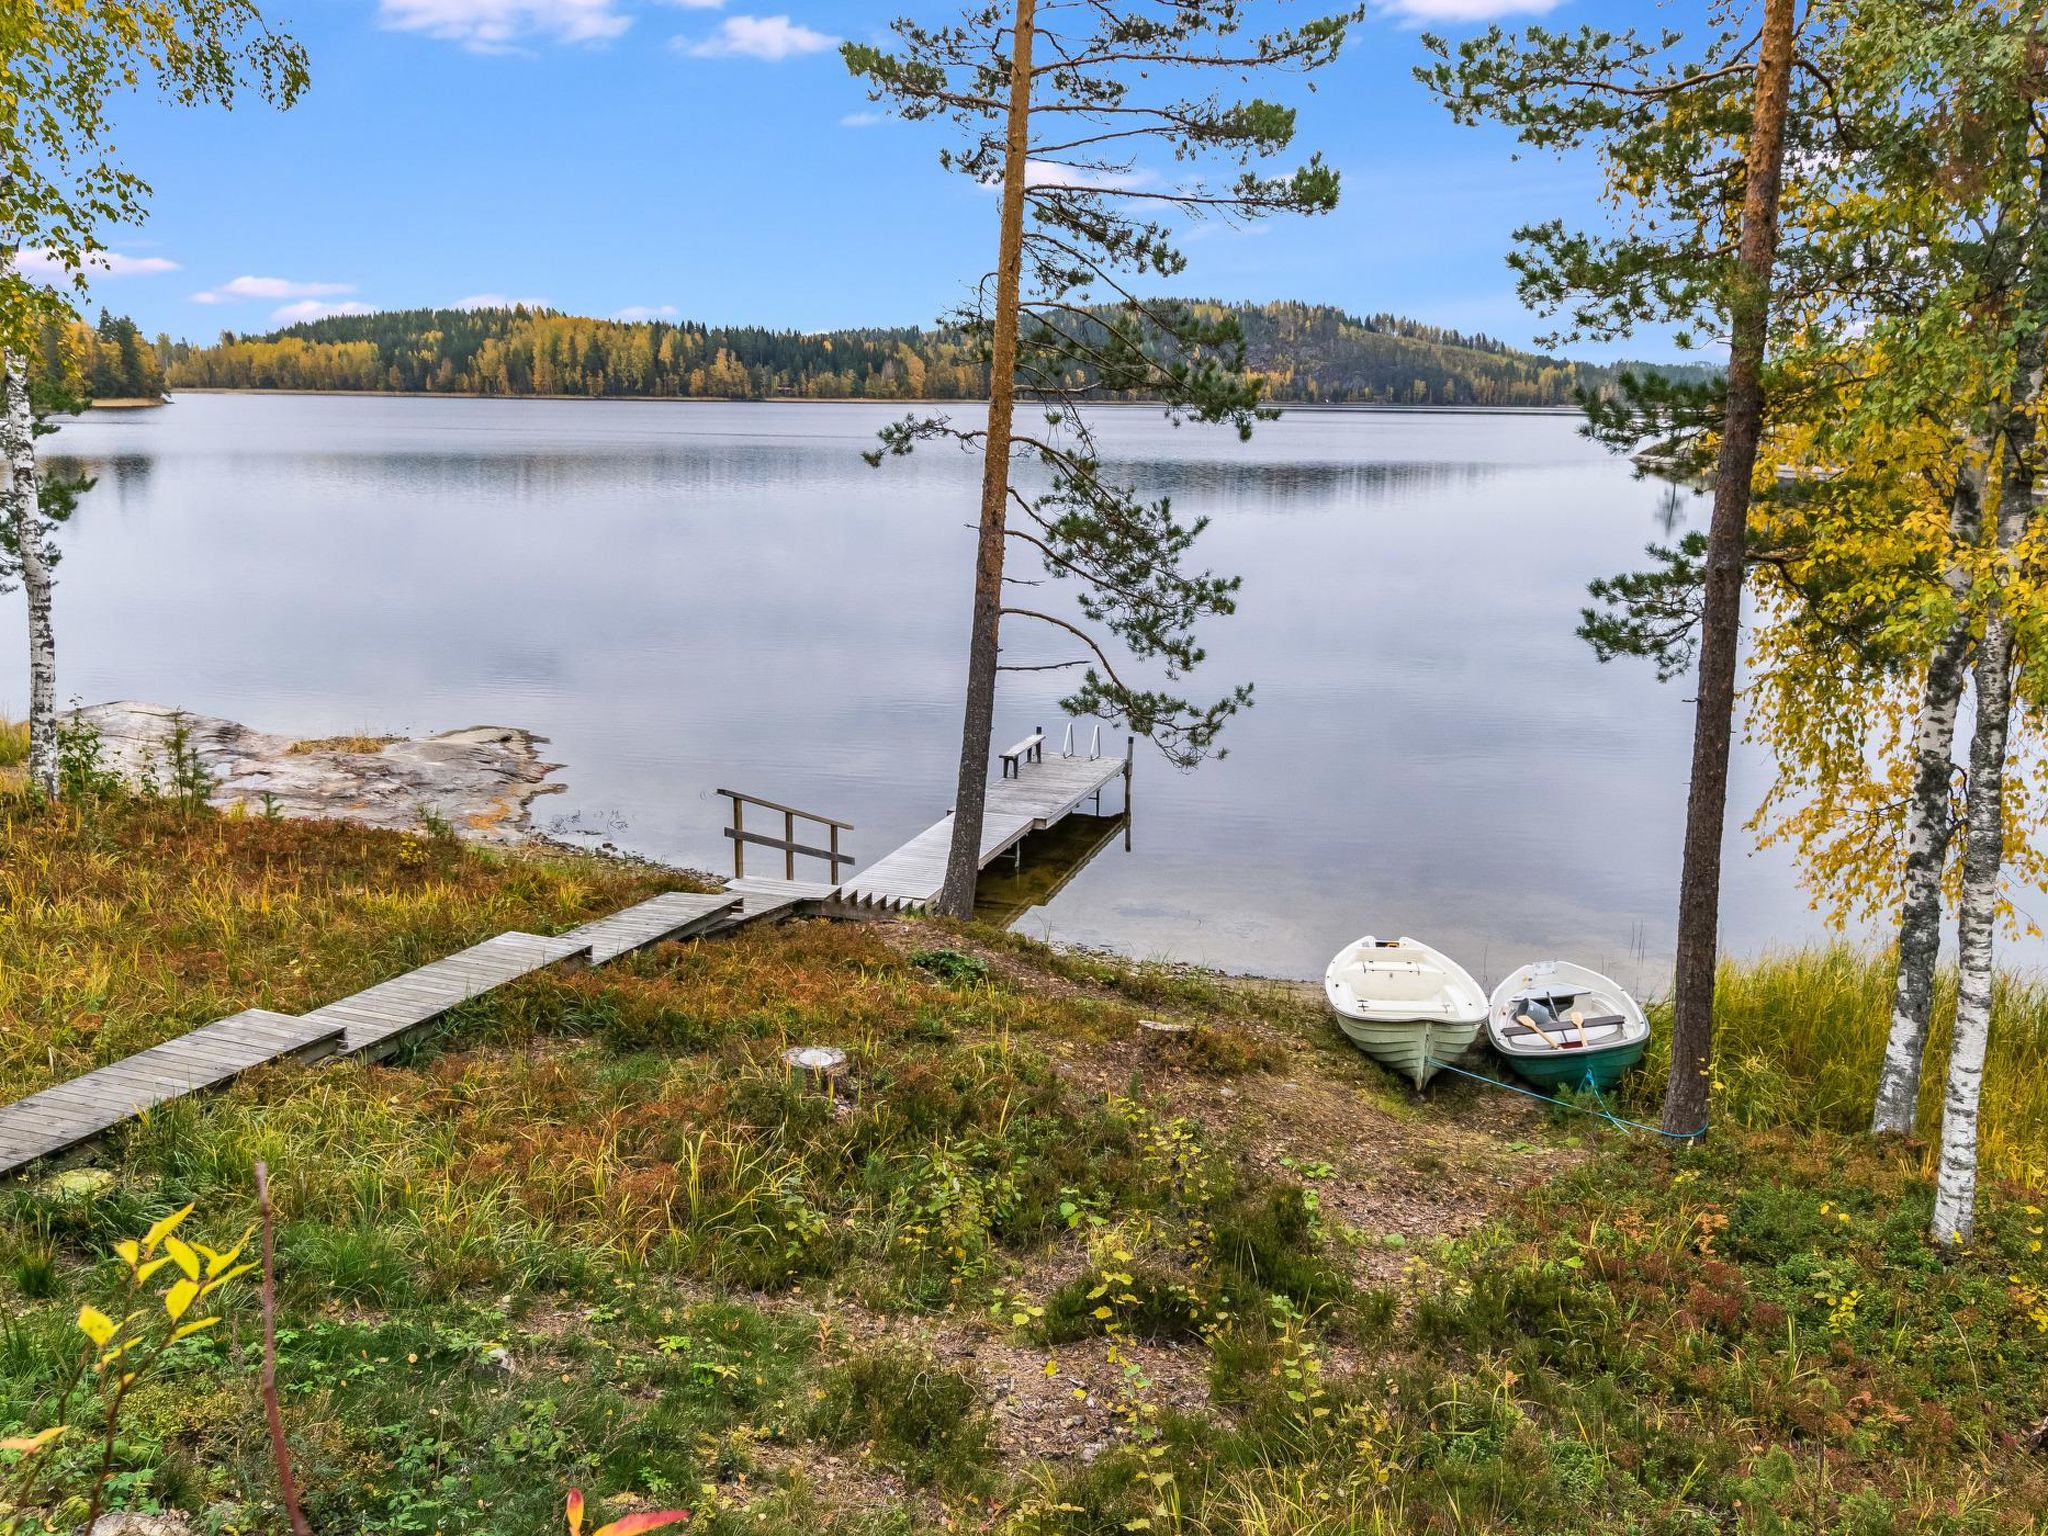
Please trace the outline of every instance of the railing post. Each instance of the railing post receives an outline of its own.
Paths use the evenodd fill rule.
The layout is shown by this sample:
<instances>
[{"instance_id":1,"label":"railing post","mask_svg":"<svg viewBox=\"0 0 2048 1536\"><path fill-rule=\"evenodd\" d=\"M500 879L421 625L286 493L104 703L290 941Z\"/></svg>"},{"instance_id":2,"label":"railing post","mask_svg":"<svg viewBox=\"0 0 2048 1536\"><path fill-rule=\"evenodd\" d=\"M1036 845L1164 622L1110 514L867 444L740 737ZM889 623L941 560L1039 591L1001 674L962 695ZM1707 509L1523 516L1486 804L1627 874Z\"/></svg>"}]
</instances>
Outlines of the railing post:
<instances>
[{"instance_id":1,"label":"railing post","mask_svg":"<svg viewBox=\"0 0 2048 1536\"><path fill-rule=\"evenodd\" d=\"M745 844L743 818L743 801L736 795L733 799L733 813L735 868L735 880L744 878L744 852Z\"/></svg>"},{"instance_id":2,"label":"railing post","mask_svg":"<svg viewBox=\"0 0 2048 1536\"><path fill-rule=\"evenodd\" d=\"M795 813L785 812L785 879L793 882L795 877Z\"/></svg>"},{"instance_id":3,"label":"railing post","mask_svg":"<svg viewBox=\"0 0 2048 1536\"><path fill-rule=\"evenodd\" d=\"M839 826L832 822L829 826L829 848L832 855L828 875L830 883L835 886L840 884L838 872L841 864L839 838Z\"/></svg>"}]
</instances>

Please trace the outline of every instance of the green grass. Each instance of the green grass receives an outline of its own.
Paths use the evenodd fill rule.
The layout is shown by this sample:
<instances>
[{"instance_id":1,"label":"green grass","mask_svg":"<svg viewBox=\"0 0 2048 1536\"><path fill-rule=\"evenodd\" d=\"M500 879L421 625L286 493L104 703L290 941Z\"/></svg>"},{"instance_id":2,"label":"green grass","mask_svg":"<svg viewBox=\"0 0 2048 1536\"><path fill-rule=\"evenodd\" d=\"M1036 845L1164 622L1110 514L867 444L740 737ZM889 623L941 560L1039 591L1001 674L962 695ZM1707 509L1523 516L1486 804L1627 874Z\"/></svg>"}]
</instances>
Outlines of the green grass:
<instances>
[{"instance_id":1,"label":"green grass","mask_svg":"<svg viewBox=\"0 0 2048 1536\"><path fill-rule=\"evenodd\" d=\"M1712 1108L1717 1121L1759 1129L1784 1125L1853 1135L1867 1130L1891 1015L1894 969L1890 957L1837 946L1775 953L1721 966L1716 989L1716 1080ZM2048 1072L2048 982L2000 976L1994 989L1993 1018L1980 1120L1982 1166L1993 1175L2048 1186ZM1955 975L1938 975L1918 1120L1930 1135L1939 1126L1949 1038L1955 1011ZM1645 1068L1631 1080L1632 1105L1639 1111L1652 1111L1668 1070L1668 1010L1652 1010L1657 1029ZM1933 1152L1929 1147L1923 1165L1931 1174Z\"/></svg>"},{"instance_id":2,"label":"green grass","mask_svg":"<svg viewBox=\"0 0 2048 1536\"><path fill-rule=\"evenodd\" d=\"M682 1503L716 1536L896 1536L927 1530L1273 1536L1350 1533L2043 1532L2048 1466L2024 1441L2048 1405L2048 1283L2040 1193L2015 1176L2042 1161L2042 1129L2008 1054L1993 1059L1999 1149L1972 1249L1949 1257L1928 1246L1925 1152L1854 1135L1882 1031L1883 967L1842 954L1786 958L1726 977L1720 1134L1684 1153L1462 1090L1412 1108L1291 993L1051 951L983 928L798 923L526 981L471 1004L395 1063L264 1070L218 1098L170 1105L93 1154L108 1177L0 1181L0 1437L46 1424L84 1301L111 1306L107 1251L190 1200L193 1235L223 1246L251 1219L253 1162L267 1161L277 1195L283 1409L316 1530L523 1536L559 1530L562 1491L579 1484L601 1511ZM561 927L656 887L647 874L575 859L511 858L399 835L112 806L89 815L0 806L0 1095L110 1050L255 1001L300 1008L505 927ZM276 1528L245 1281L223 1327L193 1339L133 1403L116 1451L117 1504L208 1511L243 1531ZM1462 1236L1379 1241L1495 1127ZM778 1058L790 1044L838 1044L852 1056L851 1090L835 1102L791 1079ZM1331 1080L1344 1118L1312 1149L1282 1110L1311 1074ZM1194 1022L1201 1048L1162 1062L1132 1039L1141 1016ZM2022 1050L2045 1005L2008 991L1999 1022Z\"/></svg>"},{"instance_id":3,"label":"green grass","mask_svg":"<svg viewBox=\"0 0 2048 1536\"><path fill-rule=\"evenodd\" d=\"M0 715L0 770L19 768L27 762L29 751L29 730L26 722L16 722Z\"/></svg>"}]
</instances>

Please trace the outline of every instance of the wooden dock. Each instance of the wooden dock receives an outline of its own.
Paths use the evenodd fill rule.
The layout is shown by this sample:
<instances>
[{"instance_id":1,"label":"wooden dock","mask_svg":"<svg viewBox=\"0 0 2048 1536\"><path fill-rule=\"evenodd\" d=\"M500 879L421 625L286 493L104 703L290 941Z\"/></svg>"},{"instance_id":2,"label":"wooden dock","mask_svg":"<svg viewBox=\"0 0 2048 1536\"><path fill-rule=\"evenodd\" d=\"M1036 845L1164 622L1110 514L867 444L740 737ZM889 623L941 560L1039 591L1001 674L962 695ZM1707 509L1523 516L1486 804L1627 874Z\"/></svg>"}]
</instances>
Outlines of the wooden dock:
<instances>
[{"instance_id":1,"label":"wooden dock","mask_svg":"<svg viewBox=\"0 0 2048 1536\"><path fill-rule=\"evenodd\" d=\"M1129 757L1090 757L1063 753L1017 764L1013 775L990 783L984 814L979 864L983 869L1014 848L1031 832L1047 830L1129 771ZM838 890L837 901L847 908L898 911L920 910L936 899L943 884L953 833L953 815L949 814L845 883Z\"/></svg>"},{"instance_id":2,"label":"wooden dock","mask_svg":"<svg viewBox=\"0 0 2048 1536\"><path fill-rule=\"evenodd\" d=\"M666 940L710 936L804 912L912 911L930 905L942 888L954 823L951 812L860 874L840 883L796 880L796 857L824 860L833 875L852 858L839 845L851 825L721 789L732 801L736 875L722 894L667 893L555 937L508 932L296 1017L250 1009L0 1108L0 1175L76 1147L166 1102L226 1085L246 1071L271 1062L340 1056L385 1057L448 1011L521 977L558 965L602 965ZM1048 755L1040 732L1002 754L1002 775L989 784L980 861L983 868L1094 799L1119 776L1129 785L1131 756L1102 757L1099 728L1088 753L1078 753L1070 725L1062 752ZM752 844L784 853L783 879L745 876L743 853ZM749 803L783 818L783 836L746 829L742 817ZM798 841L798 821L824 827L823 847Z\"/></svg>"}]
</instances>

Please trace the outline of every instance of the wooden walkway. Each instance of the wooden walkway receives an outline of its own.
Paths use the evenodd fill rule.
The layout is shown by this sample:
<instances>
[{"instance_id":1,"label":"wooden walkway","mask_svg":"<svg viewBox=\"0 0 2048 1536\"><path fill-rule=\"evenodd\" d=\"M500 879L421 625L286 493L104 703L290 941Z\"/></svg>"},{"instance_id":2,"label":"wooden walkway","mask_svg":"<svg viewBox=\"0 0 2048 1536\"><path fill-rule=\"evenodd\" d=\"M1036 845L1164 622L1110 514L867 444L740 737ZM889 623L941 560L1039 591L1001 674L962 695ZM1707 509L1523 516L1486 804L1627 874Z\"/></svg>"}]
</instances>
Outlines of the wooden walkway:
<instances>
[{"instance_id":1,"label":"wooden walkway","mask_svg":"<svg viewBox=\"0 0 2048 1536\"><path fill-rule=\"evenodd\" d=\"M168 1101L227 1084L250 1068L287 1058L316 1059L340 1049L345 1028L339 1023L252 1010L215 1023L0 1109L0 1172L11 1170L94 1138L111 1127Z\"/></svg>"},{"instance_id":2,"label":"wooden walkway","mask_svg":"<svg viewBox=\"0 0 2048 1536\"><path fill-rule=\"evenodd\" d=\"M0 1175L82 1144L165 1102L226 1085L253 1067L288 1059L314 1060L333 1055L379 1058L393 1053L411 1034L454 1008L513 980L559 964L603 964L664 940L720 933L746 923L786 916L805 905L803 893L765 895L668 893L553 938L515 932L501 935L298 1017L256 1009L210 1025L0 1108Z\"/></svg>"},{"instance_id":3,"label":"wooden walkway","mask_svg":"<svg viewBox=\"0 0 2048 1536\"><path fill-rule=\"evenodd\" d=\"M0 1108L0 1175L75 1147L165 1102L225 1085L253 1067L286 1059L316 1060L329 1055L387 1057L420 1028L462 1004L526 975L557 965L601 965L665 940L717 935L750 923L779 920L798 912L907 911L930 905L942 887L954 820L951 813L843 885L783 879L735 878L721 895L667 893L555 937L509 932L296 1017L258 1010L241 1013ZM989 788L980 861L983 868L1034 832L1061 821L1129 770L1129 759L1032 751L1019 762L1013 757ZM833 846L820 855L841 864L836 833L845 825L831 822ZM777 839L748 833L744 840L783 846Z\"/></svg>"},{"instance_id":4,"label":"wooden walkway","mask_svg":"<svg viewBox=\"0 0 2048 1536\"><path fill-rule=\"evenodd\" d=\"M1068 816L1128 770L1128 758L1061 755L1019 763L1015 777L996 778L988 787L979 863L983 869L1034 831L1044 830ZM837 901L846 908L903 911L919 909L935 900L942 886L953 833L953 815L948 815L838 888Z\"/></svg>"}]
</instances>

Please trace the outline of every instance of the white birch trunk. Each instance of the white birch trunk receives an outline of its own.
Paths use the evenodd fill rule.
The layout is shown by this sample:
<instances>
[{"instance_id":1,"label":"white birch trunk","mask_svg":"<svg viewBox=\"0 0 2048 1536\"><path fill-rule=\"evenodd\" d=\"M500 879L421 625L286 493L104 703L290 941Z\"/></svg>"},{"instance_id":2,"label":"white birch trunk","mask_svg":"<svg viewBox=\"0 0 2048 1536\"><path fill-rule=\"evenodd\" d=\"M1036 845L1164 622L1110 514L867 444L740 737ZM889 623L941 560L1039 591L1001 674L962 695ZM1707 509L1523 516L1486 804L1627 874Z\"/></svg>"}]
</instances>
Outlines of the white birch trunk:
<instances>
[{"instance_id":1,"label":"white birch trunk","mask_svg":"<svg viewBox=\"0 0 2048 1536\"><path fill-rule=\"evenodd\" d=\"M0 410L0 452L4 452L8 472L7 501L28 615L30 694L29 722L31 735L28 768L31 785L52 800L59 794L58 778L55 638L52 620L52 581L45 523L41 513L35 441L25 359L8 352L0 355L0 393L5 393L4 410Z\"/></svg>"},{"instance_id":2,"label":"white birch trunk","mask_svg":"<svg viewBox=\"0 0 2048 1536\"><path fill-rule=\"evenodd\" d=\"M1987 621L1975 671L1977 720L1970 753L1969 796L1963 859L1963 886L1958 932L1960 973L1958 1003L1944 1102L1933 1231L1938 1242L1955 1243L1968 1239L1973 1223L1980 1098L1990 1027L1996 907L2003 854L2003 785L2010 705L2013 638L2010 620L2002 608L1994 608Z\"/></svg>"},{"instance_id":3,"label":"white birch trunk","mask_svg":"<svg viewBox=\"0 0 2048 1536\"><path fill-rule=\"evenodd\" d=\"M1996 536L1999 565L1983 605L1985 625L1974 676L1977 715L1970 756L1961 910L1958 923L1959 971L1958 1009L1946 1084L1932 1231L1937 1241L1952 1244L1967 1240L1973 1227L1981 1091L1990 1030L1995 916L2004 848L2003 792L2015 646L2014 621L2003 587L2012 578L2011 559L2034 514L2036 415L2042 399L2048 340L2040 323L2048 313L2048 154L2039 161L2028 243L2030 268L2023 304L2034 323L2021 328L2015 349L2013 382L2004 426Z\"/></svg>"},{"instance_id":4,"label":"white birch trunk","mask_svg":"<svg viewBox=\"0 0 2048 1536\"><path fill-rule=\"evenodd\" d=\"M1940 940L1943 871L1953 832L1950 804L1955 726L1967 674L1971 627L1966 617L1952 627L1930 656L1916 728L1914 777L1907 808L1902 904L1898 935L1894 1009L1873 1112L1873 1132L1911 1135L1916 1130L1923 1061ZM1951 505L1951 536L1959 551L1979 542L1989 443L1979 438L1966 445ZM1943 579L1959 599L1967 597L1969 578L1960 561L1951 561Z\"/></svg>"}]
</instances>

